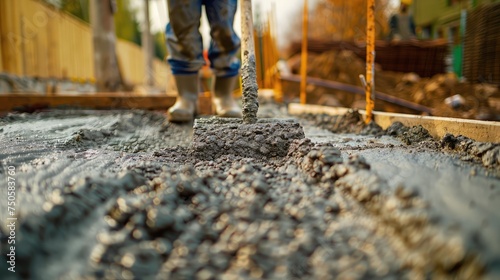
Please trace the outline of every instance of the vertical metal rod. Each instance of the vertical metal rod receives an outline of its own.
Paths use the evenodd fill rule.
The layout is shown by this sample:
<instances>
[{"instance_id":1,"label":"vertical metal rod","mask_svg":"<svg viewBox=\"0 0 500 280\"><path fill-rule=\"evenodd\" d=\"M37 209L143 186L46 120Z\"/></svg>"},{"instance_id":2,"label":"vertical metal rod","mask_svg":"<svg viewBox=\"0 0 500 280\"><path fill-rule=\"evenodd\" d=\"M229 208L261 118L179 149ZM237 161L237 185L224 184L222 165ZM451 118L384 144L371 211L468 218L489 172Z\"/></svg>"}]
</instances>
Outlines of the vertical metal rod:
<instances>
[{"instance_id":1,"label":"vertical metal rod","mask_svg":"<svg viewBox=\"0 0 500 280\"><path fill-rule=\"evenodd\" d=\"M303 23L302 39L301 62L301 67L300 71L301 75L300 94L300 104L306 104L307 100L306 92L307 82L307 64L308 50L307 52L308 45L308 41L307 43L308 37L308 0L304 0Z\"/></svg>"},{"instance_id":2,"label":"vertical metal rod","mask_svg":"<svg viewBox=\"0 0 500 280\"><path fill-rule=\"evenodd\" d=\"M366 92L366 118L365 122L369 124L372 120L372 112L374 108L375 94L375 0L367 0L367 30L366 59L366 84L367 84L365 88Z\"/></svg>"}]
</instances>

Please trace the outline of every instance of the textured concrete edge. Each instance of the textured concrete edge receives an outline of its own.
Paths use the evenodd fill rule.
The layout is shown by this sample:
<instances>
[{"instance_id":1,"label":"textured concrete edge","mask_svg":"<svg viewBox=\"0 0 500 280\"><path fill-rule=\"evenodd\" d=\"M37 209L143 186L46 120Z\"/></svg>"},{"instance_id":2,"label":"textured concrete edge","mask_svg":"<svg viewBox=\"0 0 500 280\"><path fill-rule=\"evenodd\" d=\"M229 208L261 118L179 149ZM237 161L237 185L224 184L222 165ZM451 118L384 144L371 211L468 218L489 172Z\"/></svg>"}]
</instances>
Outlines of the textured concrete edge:
<instances>
[{"instance_id":1,"label":"textured concrete edge","mask_svg":"<svg viewBox=\"0 0 500 280\"><path fill-rule=\"evenodd\" d=\"M484 121L464 119L426 116L422 116L407 114L379 112L374 112L374 121L384 129L385 129L397 120L407 126L415 126L420 125L429 131L432 136L437 138L441 138L448 133L456 136L461 135L468 137L476 141L498 143L500 142L500 122L490 121ZM351 108L333 107L315 105L291 103L288 107L288 111L289 115L314 114L341 115L348 112ZM361 115L365 116L365 110L358 110Z\"/></svg>"},{"instance_id":2,"label":"textured concrete edge","mask_svg":"<svg viewBox=\"0 0 500 280\"><path fill-rule=\"evenodd\" d=\"M243 123L241 119L229 119L211 118L209 119L195 122L192 141L190 148L193 154L200 159L207 159L211 160L224 155L228 155L257 158L280 157L286 156L289 149L290 143L296 139L302 139L306 137L303 128L298 121L291 119L270 119L252 124Z\"/></svg>"},{"instance_id":3,"label":"textured concrete edge","mask_svg":"<svg viewBox=\"0 0 500 280\"><path fill-rule=\"evenodd\" d=\"M243 124L243 120L240 118L224 118L213 116L214 117L206 118L200 118L195 120L194 123L194 128L204 125L217 124ZM292 118L262 118L257 120L256 124L275 123L295 123L298 121Z\"/></svg>"}]
</instances>

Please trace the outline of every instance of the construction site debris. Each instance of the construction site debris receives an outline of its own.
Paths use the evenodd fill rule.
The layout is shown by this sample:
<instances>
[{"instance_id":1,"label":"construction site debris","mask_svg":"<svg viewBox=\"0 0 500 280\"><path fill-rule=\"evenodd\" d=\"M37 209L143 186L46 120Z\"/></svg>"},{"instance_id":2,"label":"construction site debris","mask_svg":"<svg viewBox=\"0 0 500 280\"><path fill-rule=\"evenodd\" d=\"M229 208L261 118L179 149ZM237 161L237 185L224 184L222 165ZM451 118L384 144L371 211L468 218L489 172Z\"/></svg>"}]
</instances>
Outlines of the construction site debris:
<instances>
[{"instance_id":1,"label":"construction site debris","mask_svg":"<svg viewBox=\"0 0 500 280\"><path fill-rule=\"evenodd\" d=\"M437 74L444 73L446 69L445 59L448 53L449 47L447 40L443 39L439 39L430 41L424 40L409 40L396 42L392 41L391 42L379 40L375 42L375 49L376 55L375 62L387 71L402 72L414 72L423 77L431 77ZM366 41L359 42L345 41L335 41L315 38L317 39L308 39L308 50L310 54L318 55L326 52L333 51L338 52L346 50L351 52L359 59L364 62L366 59ZM301 51L301 42L295 42L290 45L288 53L292 57Z\"/></svg>"},{"instance_id":2,"label":"construction site debris","mask_svg":"<svg viewBox=\"0 0 500 280\"><path fill-rule=\"evenodd\" d=\"M313 121L316 126L317 126L335 133L352 133L364 135L383 135L384 133L382 128L373 122L366 124L361 116L357 110L351 110L343 115L336 116L332 116L323 114L315 115L312 114L300 116L303 118Z\"/></svg>"},{"instance_id":3,"label":"construction site debris","mask_svg":"<svg viewBox=\"0 0 500 280\"><path fill-rule=\"evenodd\" d=\"M494 168L500 171L500 143L489 143L477 142L473 140L463 136L454 136L449 134L442 138L441 143L441 147L448 150L458 153L461 157L462 160L480 162L486 167Z\"/></svg>"},{"instance_id":4,"label":"construction site debris","mask_svg":"<svg viewBox=\"0 0 500 280\"><path fill-rule=\"evenodd\" d=\"M470 80L476 82L483 82L500 85L500 53L498 47L500 44L500 4L496 1L491 1L490 3L486 3L477 7L467 14L467 20L463 43L463 74Z\"/></svg>"},{"instance_id":5,"label":"construction site debris","mask_svg":"<svg viewBox=\"0 0 500 280\"><path fill-rule=\"evenodd\" d=\"M432 137L427 130L420 125L419 126L409 127L404 126L401 122L394 122L391 126L387 128L387 133L392 136L400 138L405 144L409 145L418 143L429 140L432 140Z\"/></svg>"},{"instance_id":6,"label":"construction site debris","mask_svg":"<svg viewBox=\"0 0 500 280\"><path fill-rule=\"evenodd\" d=\"M457 109L465 104L465 99L459 94L457 94L449 97L448 97L444 100L445 104L449 106L454 109Z\"/></svg>"},{"instance_id":7,"label":"construction site debris","mask_svg":"<svg viewBox=\"0 0 500 280\"><path fill-rule=\"evenodd\" d=\"M500 111L495 107L490 105L489 99L500 97L500 91L497 86L485 84L474 84L460 81L453 73L436 75L431 78L423 78L414 73L405 73L384 71L378 66L375 77L376 90L405 100L432 108L432 115L439 116L486 120L500 120ZM363 60L359 59L352 51L343 50L341 51L330 51L317 55L311 53L308 63L308 76L362 87L358 74L364 73L365 67ZM332 96L344 107L363 108L365 103L364 97L315 86L309 84L308 91L308 101L314 104L319 104L320 100L326 100L325 95L331 96L327 101L333 105ZM446 104L445 99L458 94L463 97L462 106L451 107ZM298 73L300 66L298 55L288 60L293 73ZM398 108L384 108L381 102L376 103L376 110L398 112Z\"/></svg>"}]
</instances>

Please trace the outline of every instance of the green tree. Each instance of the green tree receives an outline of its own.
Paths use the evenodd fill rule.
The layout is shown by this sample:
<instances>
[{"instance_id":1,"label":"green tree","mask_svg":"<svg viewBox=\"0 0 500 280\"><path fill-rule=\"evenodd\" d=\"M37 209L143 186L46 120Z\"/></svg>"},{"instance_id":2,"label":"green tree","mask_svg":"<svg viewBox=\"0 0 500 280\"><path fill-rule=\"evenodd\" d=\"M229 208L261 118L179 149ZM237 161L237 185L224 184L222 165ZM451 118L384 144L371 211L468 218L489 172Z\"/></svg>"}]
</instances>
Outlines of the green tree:
<instances>
[{"instance_id":1,"label":"green tree","mask_svg":"<svg viewBox=\"0 0 500 280\"><path fill-rule=\"evenodd\" d=\"M154 53L156 57L162 60L164 60L167 54L167 51L165 43L165 37L163 32L158 32L154 34Z\"/></svg>"},{"instance_id":2,"label":"green tree","mask_svg":"<svg viewBox=\"0 0 500 280\"><path fill-rule=\"evenodd\" d=\"M116 0L116 12L114 16L116 35L118 38L130 41L140 46L141 44L141 36L140 25L135 16L137 12L130 6L131 0ZM45 0L48 4L56 5L55 2L57 2L57 5L61 10L73 15L78 18L90 24L90 0ZM155 55L160 58L163 58L166 54L165 41L164 43L163 34L160 32L154 35L154 45Z\"/></svg>"},{"instance_id":3,"label":"green tree","mask_svg":"<svg viewBox=\"0 0 500 280\"><path fill-rule=\"evenodd\" d=\"M117 9L114 16L116 35L119 38L130 41L138 45L141 45L141 32L139 27L139 23L135 17L136 11L131 8L130 0L116 0L116 5ZM90 5L89 0L58 0L58 2L60 9L77 17L85 22L90 23ZM52 1L45 0L49 3L54 2Z\"/></svg>"},{"instance_id":4,"label":"green tree","mask_svg":"<svg viewBox=\"0 0 500 280\"><path fill-rule=\"evenodd\" d=\"M88 23L90 22L89 4L89 0L61 0L60 3L60 9L71 14Z\"/></svg>"},{"instance_id":5,"label":"green tree","mask_svg":"<svg viewBox=\"0 0 500 280\"><path fill-rule=\"evenodd\" d=\"M141 45L141 32L139 28L139 23L135 17L136 11L132 9L130 4L130 0L116 0L117 10L114 17L116 34L117 37L126 40L133 42L138 45Z\"/></svg>"}]
</instances>

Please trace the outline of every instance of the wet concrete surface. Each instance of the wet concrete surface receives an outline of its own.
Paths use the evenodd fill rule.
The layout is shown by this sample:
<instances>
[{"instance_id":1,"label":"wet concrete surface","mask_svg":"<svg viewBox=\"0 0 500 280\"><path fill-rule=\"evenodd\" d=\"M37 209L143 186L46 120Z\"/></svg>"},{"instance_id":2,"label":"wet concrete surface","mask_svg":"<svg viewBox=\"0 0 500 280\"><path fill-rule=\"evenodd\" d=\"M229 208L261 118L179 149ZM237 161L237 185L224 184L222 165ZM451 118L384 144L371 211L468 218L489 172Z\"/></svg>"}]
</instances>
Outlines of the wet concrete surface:
<instances>
[{"instance_id":1,"label":"wet concrete surface","mask_svg":"<svg viewBox=\"0 0 500 280\"><path fill-rule=\"evenodd\" d=\"M193 152L195 157L200 160L212 160L224 155L231 155L243 157L250 155L254 158L269 159L286 156L292 141L305 138L302 126L296 120L292 119L266 118L250 124L244 123L242 119L230 118L215 118L196 119L193 129L193 139L190 148Z\"/></svg>"},{"instance_id":2,"label":"wet concrete surface","mask_svg":"<svg viewBox=\"0 0 500 280\"><path fill-rule=\"evenodd\" d=\"M0 279L134 279L262 279L322 279L334 277L341 279L405 278L422 279L437 277L464 279L497 278L500 274L500 250L498 240L500 233L500 178L496 156L497 144L472 142L466 139L449 136L445 139L429 139L420 128L395 127L391 133L361 125L353 114L336 127L326 127L339 119L305 117L300 119L306 138L290 141L286 155L267 158L253 154L240 155L219 153L211 158L197 158L192 147L192 124L180 125L168 124L161 113L138 111L93 111L64 110L25 114L13 114L0 119L0 180L7 182L7 168L14 165L16 172L16 274L7 271L8 230L5 222L0 227ZM277 107L262 105L259 114L268 117L291 117ZM7 198L6 189L1 188L1 221L6 221ZM344 133L332 133L341 126Z\"/></svg>"}]
</instances>

